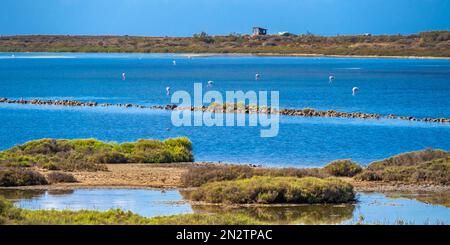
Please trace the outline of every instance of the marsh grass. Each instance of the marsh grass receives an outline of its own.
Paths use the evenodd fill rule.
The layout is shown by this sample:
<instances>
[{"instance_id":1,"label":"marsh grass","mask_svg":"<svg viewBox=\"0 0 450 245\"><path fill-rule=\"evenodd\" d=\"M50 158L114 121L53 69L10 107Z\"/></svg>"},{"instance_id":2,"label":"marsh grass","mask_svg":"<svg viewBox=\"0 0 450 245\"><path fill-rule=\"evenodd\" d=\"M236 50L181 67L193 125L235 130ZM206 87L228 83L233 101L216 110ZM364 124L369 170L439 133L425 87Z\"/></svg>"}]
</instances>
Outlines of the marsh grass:
<instances>
[{"instance_id":1,"label":"marsh grass","mask_svg":"<svg viewBox=\"0 0 450 245\"><path fill-rule=\"evenodd\" d=\"M373 162L359 174L355 176L355 179L365 181L380 181L393 182L416 183L429 183L433 184L446 185L450 184L450 155L447 151L426 149L422 151L412 152L402 154L380 161Z\"/></svg>"},{"instance_id":2,"label":"marsh grass","mask_svg":"<svg viewBox=\"0 0 450 245\"><path fill-rule=\"evenodd\" d=\"M334 178L329 178L323 179L312 177L305 177L301 178L293 177L277 177L258 176L250 178L226 181L211 182L184 193L185 197L194 201L199 201L209 203L240 204L264 204L293 203L297 204L304 203L310 204L321 203L347 203L353 201L355 196L352 185L344 181Z\"/></svg>"},{"instance_id":3,"label":"marsh grass","mask_svg":"<svg viewBox=\"0 0 450 245\"><path fill-rule=\"evenodd\" d=\"M350 160L346 159L344 160L339 160L333 161L324 167L324 170L331 175L335 176L339 176L352 177L361 172L362 171L362 167L356 163Z\"/></svg>"},{"instance_id":4,"label":"marsh grass","mask_svg":"<svg viewBox=\"0 0 450 245\"><path fill-rule=\"evenodd\" d=\"M162 141L156 140L139 140L135 142L131 142L119 144L114 142L108 143L93 139L66 140L62 139L44 139L32 141L14 147L6 151L0 152L0 165L8 167L31 167L35 166L51 170L76 171L82 170L89 171L107 170L103 163L160 163L183 162L193 162L192 147L191 143L188 138L180 137Z\"/></svg>"},{"instance_id":5,"label":"marsh grass","mask_svg":"<svg viewBox=\"0 0 450 245\"><path fill-rule=\"evenodd\" d=\"M321 178L328 177L329 175L320 169L316 168L303 169L297 168L257 168L244 165L222 164L206 164L198 166L191 166L182 176L182 184L186 187L198 187L206 183L217 181L232 180L250 178L254 176L291 177L302 177L311 176Z\"/></svg>"},{"instance_id":6,"label":"marsh grass","mask_svg":"<svg viewBox=\"0 0 450 245\"><path fill-rule=\"evenodd\" d=\"M404 153L379 161L375 161L368 165L367 169L372 170L378 170L383 169L387 167L398 167L411 166L415 166L419 164L437 159L444 158L450 155L448 151L428 149L424 149L426 150L411 152Z\"/></svg>"}]
</instances>

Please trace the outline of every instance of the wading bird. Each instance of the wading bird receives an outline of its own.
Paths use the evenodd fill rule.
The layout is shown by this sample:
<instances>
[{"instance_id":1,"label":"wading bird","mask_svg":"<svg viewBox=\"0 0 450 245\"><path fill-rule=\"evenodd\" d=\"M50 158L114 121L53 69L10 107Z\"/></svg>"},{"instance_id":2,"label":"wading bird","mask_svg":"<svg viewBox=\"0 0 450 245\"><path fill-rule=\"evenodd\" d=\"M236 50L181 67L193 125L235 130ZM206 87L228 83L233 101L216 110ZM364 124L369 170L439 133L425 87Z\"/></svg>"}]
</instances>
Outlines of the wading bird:
<instances>
[{"instance_id":1,"label":"wading bird","mask_svg":"<svg viewBox=\"0 0 450 245\"><path fill-rule=\"evenodd\" d=\"M255 75L255 80L259 80L260 79L260 75L261 74L257 73Z\"/></svg>"},{"instance_id":2,"label":"wading bird","mask_svg":"<svg viewBox=\"0 0 450 245\"><path fill-rule=\"evenodd\" d=\"M330 75L329 78L329 83L332 83L334 81L335 77L332 75Z\"/></svg>"}]
</instances>

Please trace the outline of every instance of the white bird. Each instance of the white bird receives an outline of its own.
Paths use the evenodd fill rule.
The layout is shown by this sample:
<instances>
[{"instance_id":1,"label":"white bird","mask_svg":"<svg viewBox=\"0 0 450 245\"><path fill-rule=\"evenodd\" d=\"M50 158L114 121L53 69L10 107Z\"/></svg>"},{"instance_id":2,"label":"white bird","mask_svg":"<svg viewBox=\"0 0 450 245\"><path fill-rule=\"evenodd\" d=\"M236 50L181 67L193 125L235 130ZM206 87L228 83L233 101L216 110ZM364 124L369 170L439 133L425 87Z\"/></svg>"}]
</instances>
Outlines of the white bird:
<instances>
[{"instance_id":1,"label":"white bird","mask_svg":"<svg viewBox=\"0 0 450 245\"><path fill-rule=\"evenodd\" d=\"M172 62L175 67L177 63L176 64L176 60L173 60Z\"/></svg>"},{"instance_id":2,"label":"white bird","mask_svg":"<svg viewBox=\"0 0 450 245\"><path fill-rule=\"evenodd\" d=\"M255 75L255 80L259 80L260 79L260 75L261 74L257 73Z\"/></svg>"},{"instance_id":3,"label":"white bird","mask_svg":"<svg viewBox=\"0 0 450 245\"><path fill-rule=\"evenodd\" d=\"M206 86L211 87L212 87L214 83L214 81L210 80L206 83L209 84Z\"/></svg>"},{"instance_id":4,"label":"white bird","mask_svg":"<svg viewBox=\"0 0 450 245\"><path fill-rule=\"evenodd\" d=\"M126 80L126 73L124 71L122 74L122 80Z\"/></svg>"},{"instance_id":5,"label":"white bird","mask_svg":"<svg viewBox=\"0 0 450 245\"><path fill-rule=\"evenodd\" d=\"M335 77L332 75L330 75L329 78L329 83L332 83L334 81Z\"/></svg>"},{"instance_id":6,"label":"white bird","mask_svg":"<svg viewBox=\"0 0 450 245\"><path fill-rule=\"evenodd\" d=\"M356 95L356 94L359 90L359 88L357 87L353 87L352 90L352 95Z\"/></svg>"},{"instance_id":7,"label":"white bird","mask_svg":"<svg viewBox=\"0 0 450 245\"><path fill-rule=\"evenodd\" d=\"M170 87L166 87L166 94L169 95L170 95Z\"/></svg>"}]
</instances>

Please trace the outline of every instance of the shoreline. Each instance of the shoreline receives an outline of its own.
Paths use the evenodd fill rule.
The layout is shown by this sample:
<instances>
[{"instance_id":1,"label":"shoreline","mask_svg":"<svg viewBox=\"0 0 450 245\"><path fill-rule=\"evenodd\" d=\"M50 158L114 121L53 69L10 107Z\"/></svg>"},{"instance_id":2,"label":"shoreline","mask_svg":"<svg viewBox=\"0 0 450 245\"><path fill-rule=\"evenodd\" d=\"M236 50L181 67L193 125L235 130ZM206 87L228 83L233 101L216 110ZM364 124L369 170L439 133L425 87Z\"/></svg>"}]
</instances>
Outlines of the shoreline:
<instances>
[{"instance_id":1,"label":"shoreline","mask_svg":"<svg viewBox=\"0 0 450 245\"><path fill-rule=\"evenodd\" d=\"M393 56L375 55L354 55L332 54L308 53L241 53L206 53L202 52L198 53L192 52L193 53L187 52L162 53L156 52L54 52L50 51L46 52L38 51L30 51L10 52L6 52L2 51L0 53L25 54L35 53L38 54L159 54L164 55L171 54L183 57L203 58L208 57L246 57L250 56L259 57L302 57L321 58L319 57L328 58L360 58L377 59L375 58L384 59L415 59L438 60L450 60L450 57L442 56L444 57L436 56L401 56L397 55ZM59 58L59 56L55 56L55 58ZM24 58L22 57L14 57L17 58Z\"/></svg>"},{"instance_id":2,"label":"shoreline","mask_svg":"<svg viewBox=\"0 0 450 245\"><path fill-rule=\"evenodd\" d=\"M79 182L73 183L60 183L49 185L17 186L13 187L0 187L0 190L5 189L28 190L64 190L87 189L138 189L161 190L168 190L172 189L183 190L189 189L182 185L181 180L183 173L187 172L189 167L210 164L210 162L193 162L195 163L155 164L106 164L109 171L101 171L91 172L85 171L71 172ZM393 182L371 181L357 181L348 177L337 177L353 185L356 192L372 192L385 193L389 192L438 193L446 193L450 194L450 186L426 184L409 184ZM38 169L40 173L45 174L52 171ZM226 164L224 163L212 163L215 164Z\"/></svg>"},{"instance_id":3,"label":"shoreline","mask_svg":"<svg viewBox=\"0 0 450 245\"><path fill-rule=\"evenodd\" d=\"M450 57L428 56L391 56L369 55L350 55L328 54L304 53L169 53L172 54L181 54L181 56L202 57L228 57L226 56L235 57L243 57L247 56L264 57L302 57L321 58L319 57L328 58L365 58L396 59L420 59L443 60L450 60Z\"/></svg>"}]
</instances>

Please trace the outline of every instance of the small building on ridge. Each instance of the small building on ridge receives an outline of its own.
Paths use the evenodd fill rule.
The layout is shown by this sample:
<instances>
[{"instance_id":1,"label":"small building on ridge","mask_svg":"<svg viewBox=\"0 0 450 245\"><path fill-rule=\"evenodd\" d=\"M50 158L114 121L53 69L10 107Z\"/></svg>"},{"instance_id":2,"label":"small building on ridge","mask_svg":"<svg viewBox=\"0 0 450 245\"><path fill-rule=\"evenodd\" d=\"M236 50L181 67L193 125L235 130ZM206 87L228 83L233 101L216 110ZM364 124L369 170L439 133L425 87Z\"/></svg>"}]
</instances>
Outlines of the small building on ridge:
<instances>
[{"instance_id":1,"label":"small building on ridge","mask_svg":"<svg viewBox=\"0 0 450 245\"><path fill-rule=\"evenodd\" d=\"M253 36L266 35L267 33L267 29L259 27L253 27Z\"/></svg>"}]
</instances>

